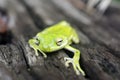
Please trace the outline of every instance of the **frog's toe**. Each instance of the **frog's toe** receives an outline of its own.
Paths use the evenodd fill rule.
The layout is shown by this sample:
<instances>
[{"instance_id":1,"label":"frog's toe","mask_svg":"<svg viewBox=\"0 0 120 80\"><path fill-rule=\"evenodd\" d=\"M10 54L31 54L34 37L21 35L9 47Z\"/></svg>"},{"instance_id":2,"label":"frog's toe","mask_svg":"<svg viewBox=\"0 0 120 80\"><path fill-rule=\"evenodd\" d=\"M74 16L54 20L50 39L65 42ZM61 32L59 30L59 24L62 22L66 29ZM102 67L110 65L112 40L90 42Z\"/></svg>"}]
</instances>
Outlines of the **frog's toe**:
<instances>
[{"instance_id":1,"label":"frog's toe","mask_svg":"<svg viewBox=\"0 0 120 80\"><path fill-rule=\"evenodd\" d=\"M77 67L79 71L80 71L83 76L85 76L85 72L81 69L80 65L78 63ZM78 76L80 74L79 72Z\"/></svg>"},{"instance_id":2,"label":"frog's toe","mask_svg":"<svg viewBox=\"0 0 120 80\"><path fill-rule=\"evenodd\" d=\"M73 59L71 58L65 57L64 60L66 61L65 64L66 67L69 67L69 63L73 63Z\"/></svg>"},{"instance_id":3,"label":"frog's toe","mask_svg":"<svg viewBox=\"0 0 120 80\"><path fill-rule=\"evenodd\" d=\"M85 76L85 72L81 69L79 62L75 61L73 63L73 67L77 75L80 75L80 73L84 76Z\"/></svg>"},{"instance_id":4,"label":"frog's toe","mask_svg":"<svg viewBox=\"0 0 120 80\"><path fill-rule=\"evenodd\" d=\"M72 58L64 57L64 58L65 61L69 61L74 60Z\"/></svg>"},{"instance_id":5,"label":"frog's toe","mask_svg":"<svg viewBox=\"0 0 120 80\"><path fill-rule=\"evenodd\" d=\"M47 58L47 55L46 54L42 55L45 57L43 58Z\"/></svg>"},{"instance_id":6,"label":"frog's toe","mask_svg":"<svg viewBox=\"0 0 120 80\"><path fill-rule=\"evenodd\" d=\"M80 75L80 73L77 69L76 71L76 74L79 75Z\"/></svg>"},{"instance_id":7,"label":"frog's toe","mask_svg":"<svg viewBox=\"0 0 120 80\"><path fill-rule=\"evenodd\" d=\"M66 61L65 64L66 67L69 67L69 63L71 63L71 61Z\"/></svg>"},{"instance_id":8,"label":"frog's toe","mask_svg":"<svg viewBox=\"0 0 120 80\"><path fill-rule=\"evenodd\" d=\"M37 49L33 49L35 50L35 55L38 56L39 56Z\"/></svg>"}]
</instances>

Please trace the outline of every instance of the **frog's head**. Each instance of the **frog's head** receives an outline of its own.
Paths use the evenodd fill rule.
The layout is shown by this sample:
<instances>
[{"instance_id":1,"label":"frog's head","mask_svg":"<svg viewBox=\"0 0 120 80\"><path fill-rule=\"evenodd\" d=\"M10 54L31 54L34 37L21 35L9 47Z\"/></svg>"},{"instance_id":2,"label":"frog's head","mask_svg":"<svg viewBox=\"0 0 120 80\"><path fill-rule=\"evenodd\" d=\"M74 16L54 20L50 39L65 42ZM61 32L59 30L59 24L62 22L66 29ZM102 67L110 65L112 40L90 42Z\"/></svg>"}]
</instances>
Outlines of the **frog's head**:
<instances>
[{"instance_id":1,"label":"frog's head","mask_svg":"<svg viewBox=\"0 0 120 80\"><path fill-rule=\"evenodd\" d=\"M39 46L39 41L34 38L32 40L31 38L28 42L31 48L32 47L33 49L37 49L38 44Z\"/></svg>"},{"instance_id":2,"label":"frog's head","mask_svg":"<svg viewBox=\"0 0 120 80\"><path fill-rule=\"evenodd\" d=\"M62 36L58 35L60 36L48 35L50 36L41 36L40 38L40 35L38 40L38 37L34 38L29 40L29 44L32 48L37 49L39 48L41 51L46 52L50 52L58 50L64 48L64 45L65 47L68 43L68 41L66 37Z\"/></svg>"}]
</instances>

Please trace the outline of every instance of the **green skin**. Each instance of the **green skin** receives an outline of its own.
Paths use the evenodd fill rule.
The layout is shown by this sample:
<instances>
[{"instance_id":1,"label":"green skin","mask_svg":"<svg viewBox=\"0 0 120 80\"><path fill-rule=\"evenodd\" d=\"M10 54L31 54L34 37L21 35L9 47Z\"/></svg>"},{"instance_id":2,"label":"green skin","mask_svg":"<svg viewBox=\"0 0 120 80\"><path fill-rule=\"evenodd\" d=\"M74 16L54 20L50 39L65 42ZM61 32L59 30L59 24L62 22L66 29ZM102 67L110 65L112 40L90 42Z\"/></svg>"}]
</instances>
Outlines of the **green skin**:
<instances>
[{"instance_id":1,"label":"green skin","mask_svg":"<svg viewBox=\"0 0 120 80\"><path fill-rule=\"evenodd\" d=\"M42 53L45 58L47 58L47 54L46 56L45 52L48 52L46 53L56 51L62 49L66 49L74 53L74 54L73 58L69 58L65 57L64 60L66 61L65 64L66 67L69 67L69 63L72 63L74 69L77 75L79 75L81 71L82 75L85 75L85 73L81 68L79 63L80 55L80 51L70 46L71 43L73 42L77 44L78 42L79 44L79 39L77 34L73 28L65 21L61 21L61 22L50 27L45 29L44 31L38 33L34 38L29 40L29 44L31 48L32 47L35 51L36 56L40 55L38 53L39 50Z\"/></svg>"}]
</instances>

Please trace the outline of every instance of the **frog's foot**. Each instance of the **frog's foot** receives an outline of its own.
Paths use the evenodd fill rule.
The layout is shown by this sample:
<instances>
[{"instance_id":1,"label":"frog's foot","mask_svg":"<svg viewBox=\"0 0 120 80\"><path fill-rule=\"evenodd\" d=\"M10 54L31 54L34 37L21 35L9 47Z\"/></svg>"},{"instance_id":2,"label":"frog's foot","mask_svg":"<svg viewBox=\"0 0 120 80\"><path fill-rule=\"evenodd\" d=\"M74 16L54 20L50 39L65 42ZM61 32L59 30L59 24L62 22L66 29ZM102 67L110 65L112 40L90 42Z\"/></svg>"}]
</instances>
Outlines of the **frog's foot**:
<instances>
[{"instance_id":1,"label":"frog's foot","mask_svg":"<svg viewBox=\"0 0 120 80\"><path fill-rule=\"evenodd\" d=\"M44 52L39 49L37 49L33 48L35 52L35 54L38 58L39 54L38 51L40 51L44 57L45 58L47 58L47 56Z\"/></svg>"},{"instance_id":2,"label":"frog's foot","mask_svg":"<svg viewBox=\"0 0 120 80\"><path fill-rule=\"evenodd\" d=\"M45 59L46 57L47 59L47 56L44 52L44 54L42 53Z\"/></svg>"},{"instance_id":3,"label":"frog's foot","mask_svg":"<svg viewBox=\"0 0 120 80\"><path fill-rule=\"evenodd\" d=\"M73 59L72 58L64 57L64 61L66 61L65 64L66 67L69 67L69 63L73 63Z\"/></svg>"},{"instance_id":4,"label":"frog's foot","mask_svg":"<svg viewBox=\"0 0 120 80\"><path fill-rule=\"evenodd\" d=\"M80 61L72 58L69 58L65 57L64 60L66 61L65 64L66 67L69 67L69 63L72 63L74 70L78 76L79 75L80 75L81 72L83 76L85 76L85 72L81 69L79 62Z\"/></svg>"}]
</instances>

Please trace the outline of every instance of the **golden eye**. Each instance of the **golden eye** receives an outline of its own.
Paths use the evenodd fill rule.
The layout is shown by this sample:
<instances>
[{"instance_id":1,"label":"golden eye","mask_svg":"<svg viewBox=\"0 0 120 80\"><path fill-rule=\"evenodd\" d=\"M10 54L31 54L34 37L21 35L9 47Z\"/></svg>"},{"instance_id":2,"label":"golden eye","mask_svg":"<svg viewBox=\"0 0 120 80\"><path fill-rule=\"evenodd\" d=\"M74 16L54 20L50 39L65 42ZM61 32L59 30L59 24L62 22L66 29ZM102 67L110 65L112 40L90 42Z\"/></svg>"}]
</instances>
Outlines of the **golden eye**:
<instances>
[{"instance_id":1,"label":"golden eye","mask_svg":"<svg viewBox=\"0 0 120 80\"><path fill-rule=\"evenodd\" d=\"M36 37L34 38L35 40L35 44L38 45L40 44L40 40Z\"/></svg>"},{"instance_id":2,"label":"golden eye","mask_svg":"<svg viewBox=\"0 0 120 80\"><path fill-rule=\"evenodd\" d=\"M58 46L62 45L63 40L60 38L59 37L56 41L56 43Z\"/></svg>"},{"instance_id":3,"label":"golden eye","mask_svg":"<svg viewBox=\"0 0 120 80\"><path fill-rule=\"evenodd\" d=\"M39 40L38 37L33 37L34 39Z\"/></svg>"}]
</instances>

